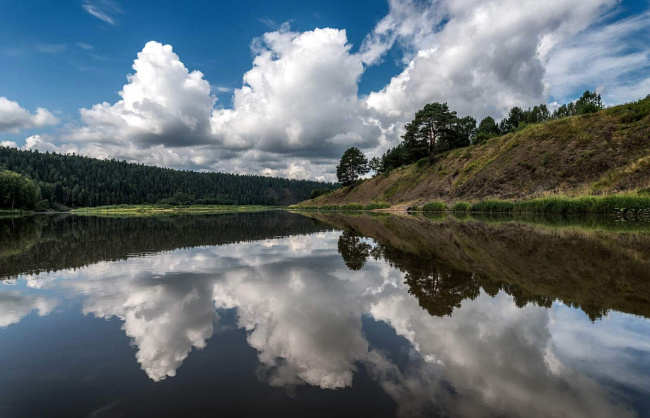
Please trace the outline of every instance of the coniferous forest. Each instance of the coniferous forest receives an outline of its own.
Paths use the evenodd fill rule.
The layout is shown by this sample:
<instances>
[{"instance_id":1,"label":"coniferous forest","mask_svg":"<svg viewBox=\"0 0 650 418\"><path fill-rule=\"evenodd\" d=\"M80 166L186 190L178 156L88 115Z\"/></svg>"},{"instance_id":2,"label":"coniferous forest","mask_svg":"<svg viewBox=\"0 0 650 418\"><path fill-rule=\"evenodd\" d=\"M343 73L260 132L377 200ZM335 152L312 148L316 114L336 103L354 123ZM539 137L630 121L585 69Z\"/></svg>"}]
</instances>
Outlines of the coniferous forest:
<instances>
[{"instance_id":1,"label":"coniferous forest","mask_svg":"<svg viewBox=\"0 0 650 418\"><path fill-rule=\"evenodd\" d=\"M21 202L15 206L31 209L33 204L40 202L40 207L56 204L71 207L89 207L122 204L172 204L289 205L308 199L312 190L334 188L335 184L304 180L294 180L274 177L185 171L143 165L114 160L100 160L81 156L18 150L13 148L0 147L0 171L7 170L17 173L25 178L25 182L15 182L15 175L5 176L14 183L27 184L34 183L36 196L26 200L29 204Z\"/></svg>"}]
</instances>

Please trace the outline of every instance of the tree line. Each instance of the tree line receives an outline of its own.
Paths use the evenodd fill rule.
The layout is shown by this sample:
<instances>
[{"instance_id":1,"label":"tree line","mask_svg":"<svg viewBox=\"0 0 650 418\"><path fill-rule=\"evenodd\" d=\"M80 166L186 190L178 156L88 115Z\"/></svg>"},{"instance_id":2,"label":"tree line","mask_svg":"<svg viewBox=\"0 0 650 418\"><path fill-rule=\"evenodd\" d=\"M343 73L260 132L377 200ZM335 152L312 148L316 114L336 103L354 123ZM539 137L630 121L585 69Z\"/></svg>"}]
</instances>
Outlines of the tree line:
<instances>
[{"instance_id":1,"label":"tree line","mask_svg":"<svg viewBox=\"0 0 650 418\"><path fill-rule=\"evenodd\" d=\"M315 181L220 173L206 173L169 169L115 160L102 160L74 155L64 155L55 153L19 150L0 146L0 207L32 209L38 205L42 208L56 204L71 207L89 207L120 204L169 204L174 205L193 204L289 205L308 199L313 189L327 190L335 188L334 184Z\"/></svg>"},{"instance_id":2,"label":"tree line","mask_svg":"<svg viewBox=\"0 0 650 418\"><path fill-rule=\"evenodd\" d=\"M488 116L478 123L472 116L459 117L456 111L451 110L446 103L431 103L426 105L416 113L414 119L405 126L405 132L400 143L387 151L380 157L374 157L369 160L359 149L352 147L345 152L337 169L337 176L342 185L351 185L361 176L369 172L384 173L396 168L414 163L427 158L430 165L434 163L437 154L451 150L484 143L489 139L511 133L530 125L577 115L596 112L603 108L601 96L595 92L586 91L577 101L562 105L552 112L544 103L525 110L519 107L513 107L505 118L498 122L492 117Z\"/></svg>"}]
</instances>

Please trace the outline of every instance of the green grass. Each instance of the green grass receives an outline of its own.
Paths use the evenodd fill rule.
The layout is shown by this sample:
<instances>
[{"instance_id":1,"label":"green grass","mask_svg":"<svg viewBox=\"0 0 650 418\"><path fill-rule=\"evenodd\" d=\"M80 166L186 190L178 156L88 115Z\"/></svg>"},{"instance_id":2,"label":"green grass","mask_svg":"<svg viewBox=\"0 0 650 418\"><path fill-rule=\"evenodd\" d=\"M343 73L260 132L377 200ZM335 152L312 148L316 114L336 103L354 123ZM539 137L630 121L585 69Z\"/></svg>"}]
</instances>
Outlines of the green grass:
<instances>
[{"instance_id":1,"label":"green grass","mask_svg":"<svg viewBox=\"0 0 650 418\"><path fill-rule=\"evenodd\" d=\"M362 205L358 204L346 204L348 205L341 206L341 210L350 211L363 210L364 208Z\"/></svg>"},{"instance_id":2,"label":"green grass","mask_svg":"<svg viewBox=\"0 0 650 418\"><path fill-rule=\"evenodd\" d=\"M631 214L645 217L650 215L650 196L627 194L629 195L587 196L575 198L565 197L549 197L515 202L500 200L489 200L477 203L471 206L471 212L502 213L521 213L525 214L542 213L567 214Z\"/></svg>"},{"instance_id":3,"label":"green grass","mask_svg":"<svg viewBox=\"0 0 650 418\"><path fill-rule=\"evenodd\" d=\"M496 199L492 199L473 204L470 209L471 212L476 212L499 213L506 213L513 212L514 208L514 204L512 202L501 200Z\"/></svg>"},{"instance_id":4,"label":"green grass","mask_svg":"<svg viewBox=\"0 0 650 418\"><path fill-rule=\"evenodd\" d=\"M373 204L366 205L364 208L364 210L368 210L368 211L376 209L383 209L390 208L390 205L387 203L371 203Z\"/></svg>"},{"instance_id":5,"label":"green grass","mask_svg":"<svg viewBox=\"0 0 650 418\"><path fill-rule=\"evenodd\" d=\"M336 211L341 210L341 207L336 205L323 205L325 206L320 206L319 210L324 211Z\"/></svg>"},{"instance_id":6,"label":"green grass","mask_svg":"<svg viewBox=\"0 0 650 418\"><path fill-rule=\"evenodd\" d=\"M452 208L453 213L454 212L469 212L471 208L472 204L465 202L456 202Z\"/></svg>"},{"instance_id":7,"label":"green grass","mask_svg":"<svg viewBox=\"0 0 650 418\"><path fill-rule=\"evenodd\" d=\"M421 210L427 212L434 212L445 211L449 210L447 205L443 202L438 201L434 201L434 202L427 203L427 204L423 206Z\"/></svg>"},{"instance_id":8,"label":"green grass","mask_svg":"<svg viewBox=\"0 0 650 418\"><path fill-rule=\"evenodd\" d=\"M212 205L176 206L166 205L113 205L111 206L104 206L88 208L80 208L71 210L70 213L85 215L142 215L161 214L184 213L200 213L204 214L211 213L249 212L269 210L274 208L269 206L260 206Z\"/></svg>"}]
</instances>

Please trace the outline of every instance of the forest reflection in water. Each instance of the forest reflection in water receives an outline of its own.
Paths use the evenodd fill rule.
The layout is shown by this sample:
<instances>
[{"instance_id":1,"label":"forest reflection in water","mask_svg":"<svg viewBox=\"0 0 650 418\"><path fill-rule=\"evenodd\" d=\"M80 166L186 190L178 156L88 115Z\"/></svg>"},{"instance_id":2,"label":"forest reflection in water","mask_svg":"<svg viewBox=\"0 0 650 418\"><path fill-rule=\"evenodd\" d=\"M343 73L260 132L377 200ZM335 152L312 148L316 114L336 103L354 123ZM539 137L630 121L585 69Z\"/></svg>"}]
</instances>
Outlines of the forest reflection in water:
<instances>
[{"instance_id":1,"label":"forest reflection in water","mask_svg":"<svg viewBox=\"0 0 650 418\"><path fill-rule=\"evenodd\" d=\"M158 415L206 415L217 411L248 416L296 413L317 416L396 416L648 416L650 359L648 269L650 257L650 235L609 229L553 228L513 222L311 213L306 216L279 211L266 213L160 218L45 217L0 222L3 246L0 251L0 386L5 396L0 399L0 411L11 416L37 415L34 404L56 414L85 415L105 407L108 415L138 415L137 411ZM131 351L117 335L127 335L136 352ZM29 385L41 387L36 404ZM57 336L47 329L63 329Z\"/></svg>"}]
</instances>

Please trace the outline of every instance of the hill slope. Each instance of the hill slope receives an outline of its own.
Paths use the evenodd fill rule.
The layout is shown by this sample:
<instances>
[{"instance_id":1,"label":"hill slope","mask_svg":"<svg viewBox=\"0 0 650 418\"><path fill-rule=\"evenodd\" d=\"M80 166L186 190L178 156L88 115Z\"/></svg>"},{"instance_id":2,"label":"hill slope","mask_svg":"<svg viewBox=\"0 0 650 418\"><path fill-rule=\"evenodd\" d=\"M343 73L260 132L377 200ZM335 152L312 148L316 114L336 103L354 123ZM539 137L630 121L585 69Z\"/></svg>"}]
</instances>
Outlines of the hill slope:
<instances>
[{"instance_id":1,"label":"hill slope","mask_svg":"<svg viewBox=\"0 0 650 418\"><path fill-rule=\"evenodd\" d=\"M526 127L515 133L491 139L484 144L455 150L439 157L433 166L424 161L366 180L353 188L347 187L305 203L309 205L338 205L352 203L388 202L393 205L402 203L417 204L432 200L459 201L472 201L494 198L516 199L556 194L572 195L605 194L648 188L650 184L650 97L638 102L606 109L596 113L572 117Z\"/></svg>"}]
</instances>

